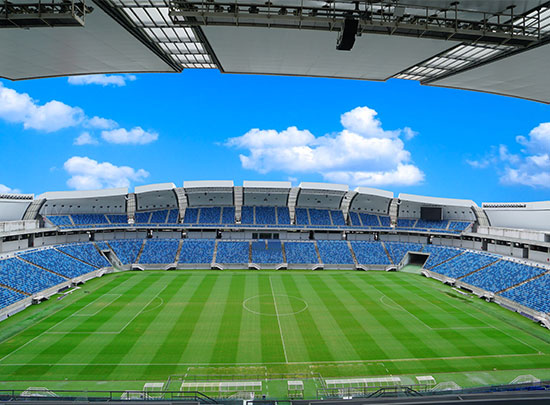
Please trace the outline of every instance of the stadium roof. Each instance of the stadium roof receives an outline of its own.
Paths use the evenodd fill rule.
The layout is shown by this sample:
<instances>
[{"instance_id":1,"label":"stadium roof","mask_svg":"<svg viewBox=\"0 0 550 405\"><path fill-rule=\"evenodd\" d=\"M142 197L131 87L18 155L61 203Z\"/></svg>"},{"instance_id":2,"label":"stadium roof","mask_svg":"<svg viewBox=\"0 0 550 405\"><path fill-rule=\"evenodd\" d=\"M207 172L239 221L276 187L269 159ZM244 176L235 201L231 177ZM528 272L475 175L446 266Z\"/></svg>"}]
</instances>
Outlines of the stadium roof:
<instances>
[{"instance_id":1,"label":"stadium roof","mask_svg":"<svg viewBox=\"0 0 550 405\"><path fill-rule=\"evenodd\" d=\"M417 80L424 84L474 90L507 95L550 103L550 76L546 74L550 56L550 2L541 0L463 1L435 0L348 0L328 1L320 0L100 0L95 0L79 13L60 7L26 20L22 17L31 11L21 8L21 0L0 5L0 27L21 27L30 29L6 28L0 30L0 77L15 79L115 72L178 72L187 68L214 68L226 73L243 73L316 76L376 80L395 78ZM337 39L345 26L349 27L343 40L352 40L352 50L336 51ZM352 20L357 23L357 31L347 22ZM67 5L61 0L54 0L54 4Z\"/></svg>"}]
</instances>

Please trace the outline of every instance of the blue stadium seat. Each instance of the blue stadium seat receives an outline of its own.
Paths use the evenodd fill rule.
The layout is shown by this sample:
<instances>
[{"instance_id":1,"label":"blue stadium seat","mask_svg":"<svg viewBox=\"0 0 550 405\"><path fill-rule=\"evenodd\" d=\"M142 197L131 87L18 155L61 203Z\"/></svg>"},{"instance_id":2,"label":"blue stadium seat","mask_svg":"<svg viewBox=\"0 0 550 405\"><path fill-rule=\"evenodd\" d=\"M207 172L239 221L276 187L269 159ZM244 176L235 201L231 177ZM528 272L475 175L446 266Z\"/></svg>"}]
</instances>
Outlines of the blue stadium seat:
<instances>
[{"instance_id":1,"label":"blue stadium seat","mask_svg":"<svg viewBox=\"0 0 550 405\"><path fill-rule=\"evenodd\" d=\"M545 275L513 288L501 294L504 297L517 302L520 304L538 311L546 313L550 313L550 301L549 297L550 287L550 274L545 274Z\"/></svg>"},{"instance_id":2,"label":"blue stadium seat","mask_svg":"<svg viewBox=\"0 0 550 405\"><path fill-rule=\"evenodd\" d=\"M458 232L465 231L468 227L472 225L472 223L471 222L457 221L451 221L449 225L449 230L458 231Z\"/></svg>"},{"instance_id":3,"label":"blue stadium seat","mask_svg":"<svg viewBox=\"0 0 550 405\"><path fill-rule=\"evenodd\" d=\"M123 214L109 214L107 215L106 215L108 219L111 224L126 224L128 223L128 219L127 215Z\"/></svg>"},{"instance_id":4,"label":"blue stadium seat","mask_svg":"<svg viewBox=\"0 0 550 405\"><path fill-rule=\"evenodd\" d=\"M195 263L200 264L211 263L213 258L215 244L215 240L211 239L185 239L183 241L179 259L179 263L188 264L193 264Z\"/></svg>"},{"instance_id":5,"label":"blue stadium seat","mask_svg":"<svg viewBox=\"0 0 550 405\"><path fill-rule=\"evenodd\" d=\"M385 216L381 215L379 217L380 224L381 222L382 227L391 227L391 219L389 216Z\"/></svg>"},{"instance_id":6,"label":"blue stadium seat","mask_svg":"<svg viewBox=\"0 0 550 405\"><path fill-rule=\"evenodd\" d=\"M23 254L19 256L24 259L43 268L47 269L68 278L74 278L96 270L97 268L82 262L54 249L45 249Z\"/></svg>"},{"instance_id":7,"label":"blue stadium seat","mask_svg":"<svg viewBox=\"0 0 550 405\"><path fill-rule=\"evenodd\" d=\"M307 210L303 208L296 208L295 212L296 216L296 224L299 225L309 225L309 222Z\"/></svg>"},{"instance_id":8,"label":"blue stadium seat","mask_svg":"<svg viewBox=\"0 0 550 405\"><path fill-rule=\"evenodd\" d=\"M247 206L243 206L241 212L241 223L244 224L254 224L254 207Z\"/></svg>"},{"instance_id":9,"label":"blue stadium seat","mask_svg":"<svg viewBox=\"0 0 550 405\"><path fill-rule=\"evenodd\" d=\"M343 212L339 210L331 210L330 213L332 220L333 225L338 226L345 226L346 224L344 219Z\"/></svg>"},{"instance_id":10,"label":"blue stadium seat","mask_svg":"<svg viewBox=\"0 0 550 405\"><path fill-rule=\"evenodd\" d=\"M421 219L418 219L416 223L415 228L434 229L446 229L448 225L448 221L446 220L433 221L429 221Z\"/></svg>"},{"instance_id":11,"label":"blue stadium seat","mask_svg":"<svg viewBox=\"0 0 550 405\"><path fill-rule=\"evenodd\" d=\"M168 217L166 222L169 224L177 224L178 222L179 213L179 209L171 209L169 212Z\"/></svg>"},{"instance_id":12,"label":"blue stadium seat","mask_svg":"<svg viewBox=\"0 0 550 405\"><path fill-rule=\"evenodd\" d=\"M422 249L422 245L417 243L395 242L383 242L394 264L397 265L400 263L408 252L420 252Z\"/></svg>"},{"instance_id":13,"label":"blue stadium seat","mask_svg":"<svg viewBox=\"0 0 550 405\"><path fill-rule=\"evenodd\" d=\"M282 251L282 243L278 240L258 240L252 242L251 246L252 260L253 263L263 263L276 264L284 262Z\"/></svg>"},{"instance_id":14,"label":"blue stadium seat","mask_svg":"<svg viewBox=\"0 0 550 405\"><path fill-rule=\"evenodd\" d=\"M499 256L488 254L472 252L467 251L462 254L457 256L446 262L429 269L432 271L452 278L460 278L473 271L490 264L499 259Z\"/></svg>"},{"instance_id":15,"label":"blue stadium seat","mask_svg":"<svg viewBox=\"0 0 550 405\"><path fill-rule=\"evenodd\" d=\"M8 289L3 287L0 287L0 308L4 308L15 303L16 302L26 297L26 296L17 292Z\"/></svg>"},{"instance_id":16,"label":"blue stadium seat","mask_svg":"<svg viewBox=\"0 0 550 405\"><path fill-rule=\"evenodd\" d=\"M126 265L135 263L140 250L143 244L143 240L139 239L130 239L128 240L123 239L119 240L113 240L108 242L114 252L121 262L121 263Z\"/></svg>"},{"instance_id":17,"label":"blue stadium seat","mask_svg":"<svg viewBox=\"0 0 550 405\"><path fill-rule=\"evenodd\" d=\"M52 223L57 226L74 226L69 216L67 215L57 215L53 216L47 216L47 219Z\"/></svg>"},{"instance_id":18,"label":"blue stadium seat","mask_svg":"<svg viewBox=\"0 0 550 405\"><path fill-rule=\"evenodd\" d=\"M433 245L426 245L422 250L423 253L428 253L430 254L428 258L423 267L429 269L438 265L445 261L446 261L465 251L457 248L443 246Z\"/></svg>"},{"instance_id":19,"label":"blue stadium seat","mask_svg":"<svg viewBox=\"0 0 550 405\"><path fill-rule=\"evenodd\" d=\"M412 219L398 218L397 221L397 227L402 228L413 228L417 220L416 219Z\"/></svg>"},{"instance_id":20,"label":"blue stadium seat","mask_svg":"<svg viewBox=\"0 0 550 405\"><path fill-rule=\"evenodd\" d=\"M316 225L331 226L332 224L330 214L329 215L329 210L320 209L316 209L310 208L309 211L310 217L310 221L311 225Z\"/></svg>"},{"instance_id":21,"label":"blue stadium seat","mask_svg":"<svg viewBox=\"0 0 550 405\"><path fill-rule=\"evenodd\" d=\"M267 225L271 225L276 224L275 207L261 206L255 206L255 212L256 224Z\"/></svg>"},{"instance_id":22,"label":"blue stadium seat","mask_svg":"<svg viewBox=\"0 0 550 405\"><path fill-rule=\"evenodd\" d=\"M104 224L108 224L107 219L104 214L72 214L71 216L73 221L75 225L91 225Z\"/></svg>"},{"instance_id":23,"label":"blue stadium seat","mask_svg":"<svg viewBox=\"0 0 550 405\"><path fill-rule=\"evenodd\" d=\"M135 215L135 223L138 224L148 224L151 216L151 212L136 212Z\"/></svg>"},{"instance_id":24,"label":"blue stadium seat","mask_svg":"<svg viewBox=\"0 0 550 405\"><path fill-rule=\"evenodd\" d=\"M249 263L249 242L235 241L219 241L217 247L216 263L237 264L241 263L245 264Z\"/></svg>"},{"instance_id":25,"label":"blue stadium seat","mask_svg":"<svg viewBox=\"0 0 550 405\"><path fill-rule=\"evenodd\" d=\"M31 294L37 293L46 289L67 281L66 279L35 266L17 258L12 258L0 261L0 283L21 291Z\"/></svg>"},{"instance_id":26,"label":"blue stadium seat","mask_svg":"<svg viewBox=\"0 0 550 405\"><path fill-rule=\"evenodd\" d=\"M366 265L370 264L375 265L387 265L391 264L388 256L381 242L369 241L350 241L351 245L356 257L358 264L362 264Z\"/></svg>"},{"instance_id":27,"label":"blue stadium seat","mask_svg":"<svg viewBox=\"0 0 550 405\"><path fill-rule=\"evenodd\" d=\"M363 226L374 227L378 227L382 226L378 219L378 216L376 215L363 213L359 213Z\"/></svg>"},{"instance_id":28,"label":"blue stadium seat","mask_svg":"<svg viewBox=\"0 0 550 405\"><path fill-rule=\"evenodd\" d=\"M168 264L176 262L176 255L179 244L179 240L175 239L148 239L146 241L139 259L139 263L144 264Z\"/></svg>"},{"instance_id":29,"label":"blue stadium seat","mask_svg":"<svg viewBox=\"0 0 550 405\"><path fill-rule=\"evenodd\" d=\"M156 211L152 211L149 223L154 224L161 224L166 223L168 212L168 210L160 210Z\"/></svg>"},{"instance_id":30,"label":"blue stadium seat","mask_svg":"<svg viewBox=\"0 0 550 405\"><path fill-rule=\"evenodd\" d=\"M325 264L354 264L353 258L349 249L347 242L339 240L335 241L322 240L318 240L317 244L321 261Z\"/></svg>"},{"instance_id":31,"label":"blue stadium seat","mask_svg":"<svg viewBox=\"0 0 550 405\"><path fill-rule=\"evenodd\" d=\"M464 282L491 292L495 293L520 283L545 272L547 270L540 268L505 260L501 260L485 268L467 276L462 279Z\"/></svg>"},{"instance_id":32,"label":"blue stadium seat","mask_svg":"<svg viewBox=\"0 0 550 405\"><path fill-rule=\"evenodd\" d=\"M200 209L199 224L220 224L221 216L221 207L204 207Z\"/></svg>"},{"instance_id":33,"label":"blue stadium seat","mask_svg":"<svg viewBox=\"0 0 550 405\"><path fill-rule=\"evenodd\" d=\"M278 224L283 225L290 225L290 216L288 207L277 207L277 220Z\"/></svg>"},{"instance_id":34,"label":"blue stadium seat","mask_svg":"<svg viewBox=\"0 0 550 405\"><path fill-rule=\"evenodd\" d=\"M110 267L111 265L105 258L96 248L92 243L83 243L81 244L71 244L55 246L57 247L55 248L69 255L88 263L93 266L97 268Z\"/></svg>"},{"instance_id":35,"label":"blue stadium seat","mask_svg":"<svg viewBox=\"0 0 550 405\"><path fill-rule=\"evenodd\" d=\"M199 212L198 208L186 208L183 222L186 224L196 224L198 219L198 212Z\"/></svg>"},{"instance_id":36,"label":"blue stadium seat","mask_svg":"<svg viewBox=\"0 0 550 405\"><path fill-rule=\"evenodd\" d=\"M314 243L309 241L305 242L284 242L284 246L286 257L287 263L292 264L318 264L319 262L317 254Z\"/></svg>"},{"instance_id":37,"label":"blue stadium seat","mask_svg":"<svg viewBox=\"0 0 550 405\"><path fill-rule=\"evenodd\" d=\"M359 215L357 212L351 211L350 210L349 214L351 226L362 226L361 222L360 221Z\"/></svg>"},{"instance_id":38,"label":"blue stadium seat","mask_svg":"<svg viewBox=\"0 0 550 405\"><path fill-rule=\"evenodd\" d=\"M226 224L230 225L235 223L235 208L233 207L223 207L222 214L222 224Z\"/></svg>"}]
</instances>

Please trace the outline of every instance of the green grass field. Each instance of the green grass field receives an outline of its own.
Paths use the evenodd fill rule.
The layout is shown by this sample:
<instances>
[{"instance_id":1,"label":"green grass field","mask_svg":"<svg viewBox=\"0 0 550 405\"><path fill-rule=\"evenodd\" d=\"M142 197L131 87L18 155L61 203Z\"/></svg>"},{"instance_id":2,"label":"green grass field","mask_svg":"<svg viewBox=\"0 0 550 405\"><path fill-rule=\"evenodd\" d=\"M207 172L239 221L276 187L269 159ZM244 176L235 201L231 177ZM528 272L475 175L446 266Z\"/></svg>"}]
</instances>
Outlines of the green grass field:
<instances>
[{"instance_id":1,"label":"green grass field","mask_svg":"<svg viewBox=\"0 0 550 405\"><path fill-rule=\"evenodd\" d=\"M532 374L539 378L550 378L550 332L520 316L473 297L465 297L444 285L411 273L336 271L305 272L245 271L149 271L116 273L91 281L62 300L54 299L30 308L0 324L0 389L41 386L53 389L141 389L144 382L165 381L172 375L186 376L231 374L254 377L294 373L326 377L377 376L401 376L404 383L412 383L417 375L433 375L438 382L454 381L463 386L505 383L522 374ZM272 388L271 395L283 395L282 389Z\"/></svg>"}]
</instances>

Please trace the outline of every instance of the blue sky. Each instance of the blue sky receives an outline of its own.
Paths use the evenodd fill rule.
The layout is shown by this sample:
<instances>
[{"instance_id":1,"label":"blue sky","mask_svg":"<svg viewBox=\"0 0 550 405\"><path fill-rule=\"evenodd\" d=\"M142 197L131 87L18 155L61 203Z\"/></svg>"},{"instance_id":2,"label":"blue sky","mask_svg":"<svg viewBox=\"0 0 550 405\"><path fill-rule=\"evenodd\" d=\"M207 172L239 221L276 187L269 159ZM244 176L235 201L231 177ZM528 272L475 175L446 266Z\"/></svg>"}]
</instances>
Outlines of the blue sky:
<instances>
[{"instance_id":1,"label":"blue sky","mask_svg":"<svg viewBox=\"0 0 550 405\"><path fill-rule=\"evenodd\" d=\"M524 201L547 200L550 196L550 124L549 107L539 103L488 94L423 86L415 82L392 80L385 83L330 79L221 74L217 71L188 70L181 74L148 74L123 76L44 79L18 82L0 81L0 145L4 162L0 176L0 191L18 191L37 194L47 191L172 182L179 186L186 180L231 179L240 185L243 180L276 180L341 182L354 187L361 185L414 194L474 199L478 203L485 201Z\"/></svg>"}]
</instances>

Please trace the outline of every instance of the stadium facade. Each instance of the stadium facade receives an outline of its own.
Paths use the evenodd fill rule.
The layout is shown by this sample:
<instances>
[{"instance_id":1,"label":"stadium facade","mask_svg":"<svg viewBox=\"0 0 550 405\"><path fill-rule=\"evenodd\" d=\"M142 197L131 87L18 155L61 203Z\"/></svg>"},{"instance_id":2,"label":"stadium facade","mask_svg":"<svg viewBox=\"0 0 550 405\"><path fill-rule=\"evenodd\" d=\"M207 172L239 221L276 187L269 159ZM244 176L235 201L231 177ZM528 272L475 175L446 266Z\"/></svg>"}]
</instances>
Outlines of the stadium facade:
<instances>
[{"instance_id":1,"label":"stadium facade","mask_svg":"<svg viewBox=\"0 0 550 405\"><path fill-rule=\"evenodd\" d=\"M0 281L3 300L0 318L5 318L66 288L115 270L180 269L320 269L399 270L408 263L420 263L424 275L473 292L478 296L520 313L546 326L550 326L548 295L550 279L550 202L526 203L484 203L481 208L474 201L400 194L396 198L392 192L362 187L352 190L341 184L303 183L294 188L289 182L245 181L241 187L230 181L185 181L182 188L170 183L139 186L131 193L125 188L88 191L47 192L41 195L0 195L1 234L0 241Z\"/></svg>"}]
</instances>

